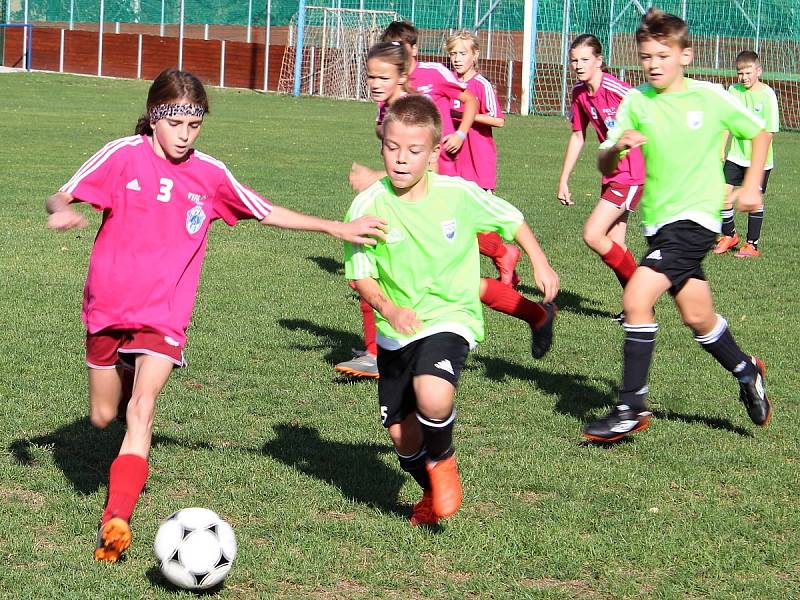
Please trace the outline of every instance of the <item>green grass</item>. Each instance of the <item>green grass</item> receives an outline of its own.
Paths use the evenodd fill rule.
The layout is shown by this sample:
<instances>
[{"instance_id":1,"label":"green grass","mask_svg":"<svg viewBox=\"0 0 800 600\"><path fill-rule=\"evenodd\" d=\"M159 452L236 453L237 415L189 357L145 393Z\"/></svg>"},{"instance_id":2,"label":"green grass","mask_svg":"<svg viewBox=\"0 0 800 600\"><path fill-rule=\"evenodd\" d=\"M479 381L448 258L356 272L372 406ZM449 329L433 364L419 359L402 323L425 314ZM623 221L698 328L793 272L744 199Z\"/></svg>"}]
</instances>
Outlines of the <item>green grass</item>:
<instances>
[{"instance_id":1,"label":"green grass","mask_svg":"<svg viewBox=\"0 0 800 600\"><path fill-rule=\"evenodd\" d=\"M499 193L523 209L562 280L554 350L541 362L530 360L526 325L495 313L487 314L488 339L470 356L458 396L459 420L455 434L466 494L463 509L437 533L411 529L405 519L419 492L398 466L378 420L375 383L339 381L331 368L359 344L360 312L343 278L340 243L322 236L273 230L250 223L213 229L187 350L190 367L175 374L159 401L149 483L134 515L134 542L127 561L111 566L90 560L96 528L105 495L107 469L122 436L120 427L95 432L87 423L80 296L98 215L88 230L61 234L46 230L43 203L103 142L129 134L144 103L147 83L39 74L4 74L0 98L0 334L0 598L174 597L181 594L163 583L150 550L159 521L179 507L209 506L230 520L238 536L239 557L219 598L690 598L800 597L800 522L798 372L798 208L800 134L784 133L776 137L777 166L768 191L762 259L746 261L710 256L705 264L718 305L743 347L765 358L775 417L767 430L753 428L739 403L736 383L695 344L666 298L657 307L660 329L650 385L656 418L650 430L609 448L579 445L582 424L612 404L620 371L622 330L608 318L619 309L619 288L612 274L581 242L581 226L596 201L599 184L587 150L571 182L578 205L564 209L554 198L567 130L563 120L511 116L498 135L501 157ZM227 162L237 177L285 206L334 218L342 217L352 197L346 182L351 160L378 165L372 105L268 96L247 91L211 90L212 108L197 147ZM629 238L637 255L644 247L635 225ZM524 266L523 291L535 297L528 266Z\"/></svg>"}]
</instances>

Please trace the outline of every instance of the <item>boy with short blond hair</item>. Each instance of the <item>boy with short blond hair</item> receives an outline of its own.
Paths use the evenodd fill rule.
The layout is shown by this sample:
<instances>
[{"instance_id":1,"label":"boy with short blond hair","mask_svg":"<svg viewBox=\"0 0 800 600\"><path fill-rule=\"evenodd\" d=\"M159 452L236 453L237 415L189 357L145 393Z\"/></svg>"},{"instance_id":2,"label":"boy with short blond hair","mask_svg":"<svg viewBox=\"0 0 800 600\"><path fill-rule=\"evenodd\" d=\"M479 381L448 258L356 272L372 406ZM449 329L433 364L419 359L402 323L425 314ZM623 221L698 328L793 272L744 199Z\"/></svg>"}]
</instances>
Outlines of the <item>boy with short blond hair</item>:
<instances>
[{"instance_id":1,"label":"boy with short blond hair","mask_svg":"<svg viewBox=\"0 0 800 600\"><path fill-rule=\"evenodd\" d=\"M693 331L695 340L737 379L741 399L753 424L767 426L773 412L764 389L765 364L760 359L742 352L733 337L724 318L715 312L711 291L700 263L712 248L720 226L720 212L724 199L724 180L719 158L719 140L727 129L739 138L752 140L751 165L733 198L744 212L761 206L760 181L769 143L763 122L717 85L684 77L684 70L694 58L685 21L653 7L644 16L636 34L640 61L648 83L628 92L617 112L617 124L601 147L597 165L605 175L614 171L621 155L640 146L645 160L645 187L639 209L649 250L623 291L625 339L623 345L623 374L618 403L607 415L585 425L583 436L592 441L611 442L648 427L651 414L647 407L648 378L658 326L654 320L653 308L660 295L670 292L685 324Z\"/></svg>"},{"instance_id":2,"label":"boy with short blond hair","mask_svg":"<svg viewBox=\"0 0 800 600\"><path fill-rule=\"evenodd\" d=\"M367 214L387 219L388 231L385 241L374 248L364 245L345 244L345 277L355 282L356 290L376 311L378 335L379 398L381 419L393 442L402 469L410 473L423 489L423 497L413 508L411 525L431 525L455 513L461 504L462 491L451 437L455 420L454 393L469 350L485 337L480 295L481 285L477 231L496 231L507 239L515 239L532 260L535 280L545 299L535 306L547 323L537 330L534 339L549 347L552 336L553 301L560 283L521 213L515 207L471 182L431 172L427 167L441 149L441 121L436 106L424 96L410 95L395 101L384 119L381 151L387 175L356 196L344 221L350 221Z\"/></svg>"},{"instance_id":3,"label":"boy with short blond hair","mask_svg":"<svg viewBox=\"0 0 800 600\"><path fill-rule=\"evenodd\" d=\"M762 195L766 192L769 177L774 165L772 139L773 135L779 131L779 108L774 90L759 79L763 72L759 56L753 51L746 50L739 53L736 58L736 68L739 82L729 87L729 92L753 113L764 120L770 143L765 164L761 186ZM724 171L728 196L722 212L722 234L714 249L714 254L724 254L737 248L740 238L735 228L733 202L728 199L734 187L742 185L746 168L750 166L752 149L750 140L733 136L724 165ZM733 255L738 258L760 257L759 243L764 213L763 204L755 210L748 213L748 226L746 244Z\"/></svg>"}]
</instances>

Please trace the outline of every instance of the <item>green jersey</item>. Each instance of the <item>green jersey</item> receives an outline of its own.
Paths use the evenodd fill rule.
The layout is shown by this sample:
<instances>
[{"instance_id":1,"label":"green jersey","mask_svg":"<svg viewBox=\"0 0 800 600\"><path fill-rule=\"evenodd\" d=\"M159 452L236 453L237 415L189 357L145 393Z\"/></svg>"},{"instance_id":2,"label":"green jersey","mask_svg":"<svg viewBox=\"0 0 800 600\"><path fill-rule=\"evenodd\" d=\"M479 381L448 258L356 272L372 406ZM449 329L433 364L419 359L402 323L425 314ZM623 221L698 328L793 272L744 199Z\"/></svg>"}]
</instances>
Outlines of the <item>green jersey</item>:
<instances>
[{"instance_id":1,"label":"green jersey","mask_svg":"<svg viewBox=\"0 0 800 600\"><path fill-rule=\"evenodd\" d=\"M765 122L765 130L776 134L779 130L779 110L776 95L772 88L762 83L758 89L752 88L748 89L742 84L735 84L729 87L729 91L735 98ZM734 136L726 159L740 166L749 167L752 153L752 144L750 139ZM765 164L765 170L773 169L774 164L773 147L771 142Z\"/></svg>"},{"instance_id":2,"label":"green jersey","mask_svg":"<svg viewBox=\"0 0 800 600\"><path fill-rule=\"evenodd\" d=\"M712 231L719 232L725 192L725 182L720 157L722 133L727 129L737 137L751 139L764 129L763 121L745 108L719 85L685 78L684 90L659 94L651 84L645 84L629 91L617 111L616 124L600 148L611 148L626 130L638 130L648 139L641 148L645 159L645 185L639 209L646 236L653 235L661 226L680 220L691 220Z\"/></svg>"},{"instance_id":3,"label":"green jersey","mask_svg":"<svg viewBox=\"0 0 800 600\"><path fill-rule=\"evenodd\" d=\"M427 194L422 200L407 201L396 195L387 176L357 195L348 211L344 221L350 221L365 215L374 215L388 221L387 239L374 246L345 243L345 276L352 280L371 278L376 280L385 296L397 306L414 310L423 328L413 336L406 336L394 330L386 319L376 311L379 346L389 350L397 349L417 339L442 332L451 332L463 336L472 347L484 337L483 313L479 296L480 276L478 243L476 236L477 232L496 231L505 239L512 240L523 219L523 214L509 203L465 180L428 172L427 176Z\"/></svg>"}]
</instances>

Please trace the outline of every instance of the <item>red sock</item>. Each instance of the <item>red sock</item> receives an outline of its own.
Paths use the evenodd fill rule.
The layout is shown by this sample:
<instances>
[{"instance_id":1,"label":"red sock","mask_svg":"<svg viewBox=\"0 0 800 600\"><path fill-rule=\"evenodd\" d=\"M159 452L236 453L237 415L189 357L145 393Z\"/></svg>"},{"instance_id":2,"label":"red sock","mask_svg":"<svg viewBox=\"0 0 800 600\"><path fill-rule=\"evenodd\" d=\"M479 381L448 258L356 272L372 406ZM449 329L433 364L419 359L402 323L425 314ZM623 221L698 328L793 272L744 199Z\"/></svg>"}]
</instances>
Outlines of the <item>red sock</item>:
<instances>
[{"instance_id":1,"label":"red sock","mask_svg":"<svg viewBox=\"0 0 800 600\"><path fill-rule=\"evenodd\" d=\"M360 298L360 306L362 314L364 341L366 351L374 356L377 355L376 328L376 318L372 307L362 298Z\"/></svg>"},{"instance_id":2,"label":"red sock","mask_svg":"<svg viewBox=\"0 0 800 600\"><path fill-rule=\"evenodd\" d=\"M492 309L525 321L534 326L539 326L547 317L547 312L537 303L529 300L510 287L497 280L486 278L482 280L485 284L485 290L481 296L481 301Z\"/></svg>"},{"instance_id":3,"label":"red sock","mask_svg":"<svg viewBox=\"0 0 800 600\"><path fill-rule=\"evenodd\" d=\"M121 454L111 464L109 476L108 497L105 509L100 524L104 524L113 517L119 517L129 522L135 506L144 487L148 474L148 463L146 459L140 456L132 454Z\"/></svg>"},{"instance_id":4,"label":"red sock","mask_svg":"<svg viewBox=\"0 0 800 600\"><path fill-rule=\"evenodd\" d=\"M606 254L601 257L604 263L610 267L614 272L623 288L624 288L628 281L632 276L637 266L632 254L629 249L623 250L621 246L612 242L612 247Z\"/></svg>"},{"instance_id":5,"label":"red sock","mask_svg":"<svg viewBox=\"0 0 800 600\"><path fill-rule=\"evenodd\" d=\"M482 255L488 256L494 258L500 258L507 252L502 238L495 232L485 232L483 233L478 233L477 236L479 246L479 250Z\"/></svg>"}]
</instances>

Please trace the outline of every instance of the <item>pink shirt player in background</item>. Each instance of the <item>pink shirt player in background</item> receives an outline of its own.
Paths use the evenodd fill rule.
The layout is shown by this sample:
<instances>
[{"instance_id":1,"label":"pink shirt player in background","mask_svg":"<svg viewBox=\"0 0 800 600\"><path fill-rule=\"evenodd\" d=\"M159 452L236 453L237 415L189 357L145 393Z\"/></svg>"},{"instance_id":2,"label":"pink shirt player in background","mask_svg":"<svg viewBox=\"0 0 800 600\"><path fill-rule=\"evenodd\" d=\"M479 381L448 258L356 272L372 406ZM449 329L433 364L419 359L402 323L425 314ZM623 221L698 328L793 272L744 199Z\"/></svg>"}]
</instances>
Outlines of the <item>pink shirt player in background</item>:
<instances>
[{"instance_id":1,"label":"pink shirt player in background","mask_svg":"<svg viewBox=\"0 0 800 600\"><path fill-rule=\"evenodd\" d=\"M570 118L573 132L569 140L565 154L557 194L559 201L565 206L574 205L568 183L569 177L575 166L585 141L585 133L589 123L593 126L600 142L605 141L608 132L615 124L616 112L623 98L631 86L604 71L602 47L598 39L591 34L582 34L573 41L570 48L570 65L579 79L573 89ZM632 149L619 163L616 171L611 175L602 177L601 197L584 226L583 240L614 272L623 289L637 267L634 257L625 244L628 212L634 210L643 193L644 163L640 149ZM622 312L616 318L621 319Z\"/></svg>"},{"instance_id":2,"label":"pink shirt player in background","mask_svg":"<svg viewBox=\"0 0 800 600\"><path fill-rule=\"evenodd\" d=\"M484 189L494 192L497 180L497 150L492 131L493 127L504 127L505 120L495 89L489 81L477 71L476 63L479 57L479 43L471 32L464 30L449 37L444 46L456 74L478 101L478 111L463 146L456 158L457 175L474 182ZM497 233L480 233L478 239L481 253L491 257L498 270L501 283L515 287L520 280L514 271L521 251L514 245L504 243ZM456 100L450 110L456 123L461 123L462 111L460 101Z\"/></svg>"},{"instance_id":3,"label":"pink shirt player in background","mask_svg":"<svg viewBox=\"0 0 800 600\"><path fill-rule=\"evenodd\" d=\"M220 218L230 226L243 219L257 219L265 225L322 232L357 243L375 244L374 237L382 237L383 222L371 216L354 225L299 214L276 205L237 181L223 163L192 148L209 107L203 84L190 73L171 69L160 73L149 89L146 114L138 121L135 135L110 142L90 158L60 190L47 199L48 227L59 230L87 226L87 220L71 203L85 201L104 214L92 251L84 290L83 319L87 329L86 346L91 423L105 428L121 411L128 426L119 453L110 468L108 494L98 533L94 559L115 562L131 543L129 521L147 478L155 403L173 368L184 366L183 349L199 281L210 224Z\"/></svg>"}]
</instances>

